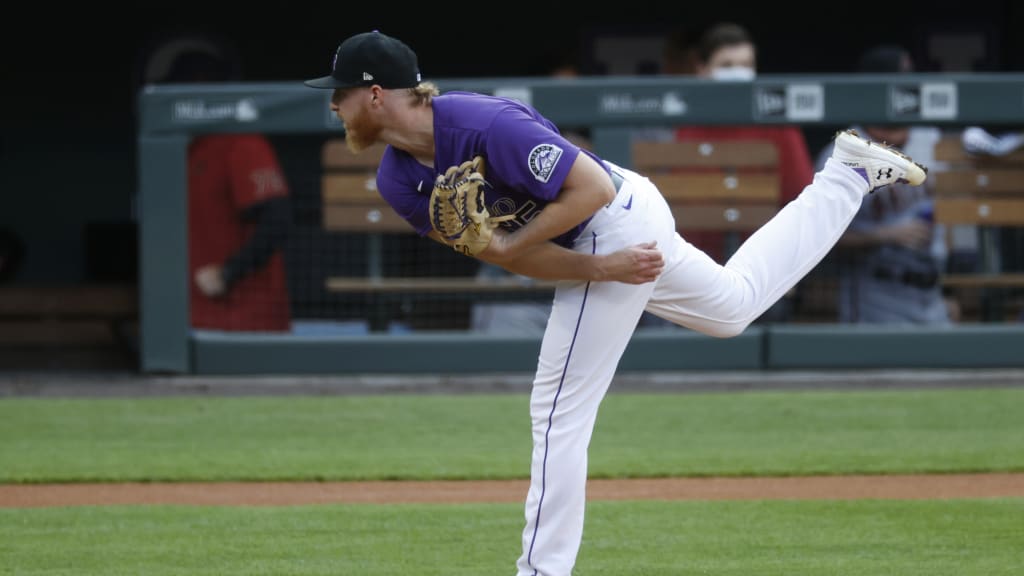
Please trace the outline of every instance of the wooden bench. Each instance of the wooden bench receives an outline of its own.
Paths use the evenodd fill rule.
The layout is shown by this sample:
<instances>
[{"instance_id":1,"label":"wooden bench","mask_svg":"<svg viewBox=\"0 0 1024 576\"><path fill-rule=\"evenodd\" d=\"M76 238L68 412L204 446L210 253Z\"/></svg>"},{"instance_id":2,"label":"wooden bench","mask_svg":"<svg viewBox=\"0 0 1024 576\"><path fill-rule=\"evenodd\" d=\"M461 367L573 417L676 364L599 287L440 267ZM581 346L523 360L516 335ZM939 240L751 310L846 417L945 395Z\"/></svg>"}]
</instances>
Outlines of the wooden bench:
<instances>
[{"instance_id":1,"label":"wooden bench","mask_svg":"<svg viewBox=\"0 0 1024 576\"><path fill-rule=\"evenodd\" d=\"M132 363L137 349L138 309L138 294L135 286L114 284L58 285L31 285L13 284L0 287L0 357L5 365L23 367L50 367L67 364L61 356L76 358L76 365L83 366L86 354L82 351L107 351L106 356L115 356Z\"/></svg>"},{"instance_id":2,"label":"wooden bench","mask_svg":"<svg viewBox=\"0 0 1024 576\"><path fill-rule=\"evenodd\" d=\"M996 242L996 229L1003 227L1024 228L1024 148L1002 157L973 156L964 151L959 135L943 137L935 146L935 159L948 165L949 169L929 175L934 179L935 200L934 221L950 226L959 225L977 226L979 234L979 249L980 269L975 273L947 274L942 279L943 285L964 295L969 293L989 305L988 319L1001 319L995 309L1004 304L1003 298L1010 290L1024 288L1024 272L1002 270L997 253L991 251Z\"/></svg>"},{"instance_id":3,"label":"wooden bench","mask_svg":"<svg viewBox=\"0 0 1024 576\"><path fill-rule=\"evenodd\" d=\"M322 165L324 172L321 182L323 205L323 223L324 229L361 232L413 232L408 223L394 212L379 195L376 188L376 171L384 150L383 145L377 145L358 154L353 154L347 149L343 139L331 139L326 142L322 150Z\"/></svg>"},{"instance_id":4,"label":"wooden bench","mask_svg":"<svg viewBox=\"0 0 1024 576\"><path fill-rule=\"evenodd\" d=\"M773 143L760 141L644 142L634 142L632 153L634 169L652 180L671 206L679 231L720 231L732 233L755 231L778 212L781 193L778 170L778 153Z\"/></svg>"}]
</instances>

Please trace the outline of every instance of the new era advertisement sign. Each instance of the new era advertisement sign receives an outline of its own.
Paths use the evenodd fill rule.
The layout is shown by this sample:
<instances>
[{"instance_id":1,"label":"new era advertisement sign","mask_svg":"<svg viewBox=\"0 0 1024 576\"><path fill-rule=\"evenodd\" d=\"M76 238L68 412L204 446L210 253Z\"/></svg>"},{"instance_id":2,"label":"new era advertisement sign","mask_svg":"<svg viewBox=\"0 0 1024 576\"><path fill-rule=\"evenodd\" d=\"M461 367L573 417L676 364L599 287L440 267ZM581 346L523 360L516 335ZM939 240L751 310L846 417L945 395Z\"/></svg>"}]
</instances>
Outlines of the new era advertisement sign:
<instances>
[{"instance_id":1,"label":"new era advertisement sign","mask_svg":"<svg viewBox=\"0 0 1024 576\"><path fill-rule=\"evenodd\" d=\"M757 86L754 91L754 114L756 118L768 121L775 120L798 121L805 122L823 120L825 111L824 96L824 90L822 84L789 84L773 86Z\"/></svg>"},{"instance_id":2,"label":"new era advertisement sign","mask_svg":"<svg viewBox=\"0 0 1024 576\"><path fill-rule=\"evenodd\" d=\"M923 83L919 84L891 85L889 92L889 116L895 119L910 119L943 120L955 119L958 113L957 88L954 83Z\"/></svg>"}]
</instances>

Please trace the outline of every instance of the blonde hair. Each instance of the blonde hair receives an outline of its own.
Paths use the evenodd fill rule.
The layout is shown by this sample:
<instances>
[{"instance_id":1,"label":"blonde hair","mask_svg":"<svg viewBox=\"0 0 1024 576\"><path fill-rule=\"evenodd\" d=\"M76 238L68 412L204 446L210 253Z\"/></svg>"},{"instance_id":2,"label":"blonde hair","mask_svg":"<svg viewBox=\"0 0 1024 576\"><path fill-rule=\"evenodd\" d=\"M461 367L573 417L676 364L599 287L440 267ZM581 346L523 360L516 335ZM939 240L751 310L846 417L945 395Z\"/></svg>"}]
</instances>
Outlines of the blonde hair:
<instances>
[{"instance_id":1,"label":"blonde hair","mask_svg":"<svg viewBox=\"0 0 1024 576\"><path fill-rule=\"evenodd\" d=\"M427 81L419 83L416 87L408 89L410 94L414 99L414 105L420 106L423 105L428 105L431 103L434 96L438 96L440 92L438 88L434 83Z\"/></svg>"}]
</instances>

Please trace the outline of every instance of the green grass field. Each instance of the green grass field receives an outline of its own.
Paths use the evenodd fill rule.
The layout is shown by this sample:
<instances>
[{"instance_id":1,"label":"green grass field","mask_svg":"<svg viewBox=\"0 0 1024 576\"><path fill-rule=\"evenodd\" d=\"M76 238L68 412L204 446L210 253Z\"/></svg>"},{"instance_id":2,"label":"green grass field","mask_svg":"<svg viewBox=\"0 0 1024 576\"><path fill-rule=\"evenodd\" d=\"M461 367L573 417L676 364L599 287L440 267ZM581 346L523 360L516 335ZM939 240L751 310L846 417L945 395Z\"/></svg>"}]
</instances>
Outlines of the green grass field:
<instances>
[{"instance_id":1,"label":"green grass field","mask_svg":"<svg viewBox=\"0 0 1024 576\"><path fill-rule=\"evenodd\" d=\"M440 576L472 576L513 573L521 527L521 509L512 505L344 506L261 508L123 507L0 511L0 574L63 576L279 575ZM1020 574L1024 526L1024 500L964 500L960 501L758 502L592 502L575 576L670 576L693 575L748 576L840 575L959 576L1008 576Z\"/></svg>"},{"instance_id":2,"label":"green grass field","mask_svg":"<svg viewBox=\"0 0 1024 576\"><path fill-rule=\"evenodd\" d=\"M528 467L530 434L526 395L213 398L64 400L20 399L0 400L0 482L187 480L524 478ZM0 575L150 576L179 575L485 575L514 573L523 521L521 505L332 505L270 508L161 506L0 509ZM1024 389L645 395L611 394L604 403L591 449L592 477L1024 471ZM780 575L1006 576L1020 574L1024 565L1024 498L923 501L592 502L575 576Z\"/></svg>"},{"instance_id":3,"label":"green grass field","mask_svg":"<svg viewBox=\"0 0 1024 576\"><path fill-rule=\"evenodd\" d=\"M18 399L0 401L0 482L281 480L525 478L528 470L530 439L527 395L125 399L66 400ZM1024 470L1024 389L768 393L669 395L612 394L605 399L591 446L591 474L595 477L1015 471Z\"/></svg>"}]
</instances>

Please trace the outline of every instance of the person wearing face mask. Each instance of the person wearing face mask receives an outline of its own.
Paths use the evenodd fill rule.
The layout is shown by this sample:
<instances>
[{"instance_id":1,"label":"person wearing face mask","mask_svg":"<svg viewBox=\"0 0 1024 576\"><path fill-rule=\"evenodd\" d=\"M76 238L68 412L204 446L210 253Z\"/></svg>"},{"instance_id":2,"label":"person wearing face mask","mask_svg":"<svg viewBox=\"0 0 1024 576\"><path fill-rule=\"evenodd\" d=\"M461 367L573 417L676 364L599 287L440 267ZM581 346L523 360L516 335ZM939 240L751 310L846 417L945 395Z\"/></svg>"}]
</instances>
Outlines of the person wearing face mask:
<instances>
[{"instance_id":1,"label":"person wearing face mask","mask_svg":"<svg viewBox=\"0 0 1024 576\"><path fill-rule=\"evenodd\" d=\"M697 126L680 128L676 135L679 140L723 139L734 140L766 140L775 144L779 152L781 176L782 200L784 204L795 198L810 181L813 175L812 161L804 136L799 127L795 126ZM696 49L697 61L695 75L717 81L751 81L756 77L757 57L756 47L750 34L746 29L736 23L720 23L709 28L699 39Z\"/></svg>"}]
</instances>

